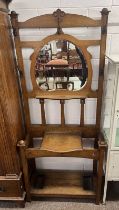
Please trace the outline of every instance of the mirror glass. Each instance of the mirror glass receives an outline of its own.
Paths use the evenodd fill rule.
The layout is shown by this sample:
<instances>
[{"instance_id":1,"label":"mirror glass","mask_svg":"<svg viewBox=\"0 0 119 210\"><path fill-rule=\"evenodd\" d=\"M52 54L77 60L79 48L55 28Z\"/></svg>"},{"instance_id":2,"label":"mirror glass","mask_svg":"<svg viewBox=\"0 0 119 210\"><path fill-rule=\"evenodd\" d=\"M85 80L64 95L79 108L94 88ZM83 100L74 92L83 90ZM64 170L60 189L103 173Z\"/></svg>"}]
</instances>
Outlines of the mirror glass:
<instances>
[{"instance_id":1,"label":"mirror glass","mask_svg":"<svg viewBox=\"0 0 119 210\"><path fill-rule=\"evenodd\" d=\"M76 46L70 42L66 40L59 40L57 41L53 40L47 44L40 50L36 60L35 71L35 75L37 84L41 89L46 90L57 90L61 89L70 90L79 90L83 87L85 86L87 80L88 74L87 64L84 56L80 48Z\"/></svg>"}]
</instances>

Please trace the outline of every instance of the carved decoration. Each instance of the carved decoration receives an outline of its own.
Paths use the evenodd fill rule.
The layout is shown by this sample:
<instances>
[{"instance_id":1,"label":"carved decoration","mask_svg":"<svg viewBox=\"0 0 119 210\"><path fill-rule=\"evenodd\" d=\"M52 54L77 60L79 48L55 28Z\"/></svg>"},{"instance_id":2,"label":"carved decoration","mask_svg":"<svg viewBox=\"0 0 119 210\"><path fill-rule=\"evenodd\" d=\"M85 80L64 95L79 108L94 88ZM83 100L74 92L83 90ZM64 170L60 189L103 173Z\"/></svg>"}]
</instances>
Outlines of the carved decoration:
<instances>
[{"instance_id":1,"label":"carved decoration","mask_svg":"<svg viewBox=\"0 0 119 210\"><path fill-rule=\"evenodd\" d=\"M64 16L65 16L65 12L60 10L61 9L57 9L53 14L53 15L56 19L58 24L57 29L57 34L59 34L63 33L62 29L60 24L61 24L62 21Z\"/></svg>"}]
</instances>

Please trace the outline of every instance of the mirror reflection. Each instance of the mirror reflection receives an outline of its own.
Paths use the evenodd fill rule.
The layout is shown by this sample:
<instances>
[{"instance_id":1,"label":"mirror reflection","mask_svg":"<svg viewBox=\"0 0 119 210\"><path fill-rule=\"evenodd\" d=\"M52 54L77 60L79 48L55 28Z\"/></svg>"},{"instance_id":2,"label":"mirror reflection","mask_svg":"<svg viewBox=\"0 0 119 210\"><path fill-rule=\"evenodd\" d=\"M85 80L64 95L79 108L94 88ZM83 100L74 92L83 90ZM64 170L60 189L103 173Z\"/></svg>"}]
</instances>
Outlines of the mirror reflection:
<instances>
[{"instance_id":1,"label":"mirror reflection","mask_svg":"<svg viewBox=\"0 0 119 210\"><path fill-rule=\"evenodd\" d=\"M55 41L55 40L50 42L42 48L39 52L37 59L36 58L35 73L36 81L39 87L44 90L56 90L60 89L75 90L79 90L83 87L85 86L87 80L88 74L87 64L84 56L80 48L76 46L70 42L66 40L61 40Z\"/></svg>"}]
</instances>

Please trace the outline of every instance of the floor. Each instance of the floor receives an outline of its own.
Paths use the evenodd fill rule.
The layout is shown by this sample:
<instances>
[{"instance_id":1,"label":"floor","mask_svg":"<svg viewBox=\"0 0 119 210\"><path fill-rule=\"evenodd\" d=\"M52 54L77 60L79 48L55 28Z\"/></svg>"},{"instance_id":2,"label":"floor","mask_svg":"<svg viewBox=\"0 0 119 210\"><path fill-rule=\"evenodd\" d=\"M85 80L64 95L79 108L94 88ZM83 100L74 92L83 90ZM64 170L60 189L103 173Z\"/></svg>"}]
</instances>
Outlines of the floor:
<instances>
[{"instance_id":1,"label":"floor","mask_svg":"<svg viewBox=\"0 0 119 210\"><path fill-rule=\"evenodd\" d=\"M105 204L107 205L95 205L94 203L90 203L74 202L57 202L41 201L33 201L30 203L26 203L26 205L25 210L119 210L119 201L109 201ZM11 208L7 208L1 207L0 210L6 210L11 209ZM21 210L21 208L12 208L14 210Z\"/></svg>"},{"instance_id":2,"label":"floor","mask_svg":"<svg viewBox=\"0 0 119 210\"><path fill-rule=\"evenodd\" d=\"M90 201L92 200L70 199L62 199L64 198L58 200L58 199L54 201L53 199L47 199L47 201L42 200L44 199L37 201L33 201L30 203L26 203L25 208L25 210L119 210L119 182L109 182L107 192L107 200L106 205L101 204L99 205L94 204L94 200ZM0 202L0 210L21 210L21 208L15 207L13 204L13 203ZM9 208L6 207L10 206L9 207Z\"/></svg>"}]
</instances>

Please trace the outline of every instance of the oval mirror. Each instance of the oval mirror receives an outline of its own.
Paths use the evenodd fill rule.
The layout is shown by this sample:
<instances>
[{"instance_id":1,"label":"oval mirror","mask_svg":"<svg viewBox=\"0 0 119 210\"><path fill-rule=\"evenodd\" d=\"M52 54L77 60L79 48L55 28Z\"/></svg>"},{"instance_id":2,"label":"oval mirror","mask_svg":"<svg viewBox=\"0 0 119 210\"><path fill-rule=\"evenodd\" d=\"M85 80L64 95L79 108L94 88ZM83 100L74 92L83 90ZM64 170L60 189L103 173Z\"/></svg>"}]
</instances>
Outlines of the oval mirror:
<instances>
[{"instance_id":1,"label":"oval mirror","mask_svg":"<svg viewBox=\"0 0 119 210\"><path fill-rule=\"evenodd\" d=\"M76 46L70 42L66 40L59 40L57 41L53 40L47 44L40 50L36 60L35 71L36 82L39 87L44 90L56 90L60 89L71 90L79 90L84 87L87 81L88 73L87 64L84 56L80 48Z\"/></svg>"}]
</instances>

